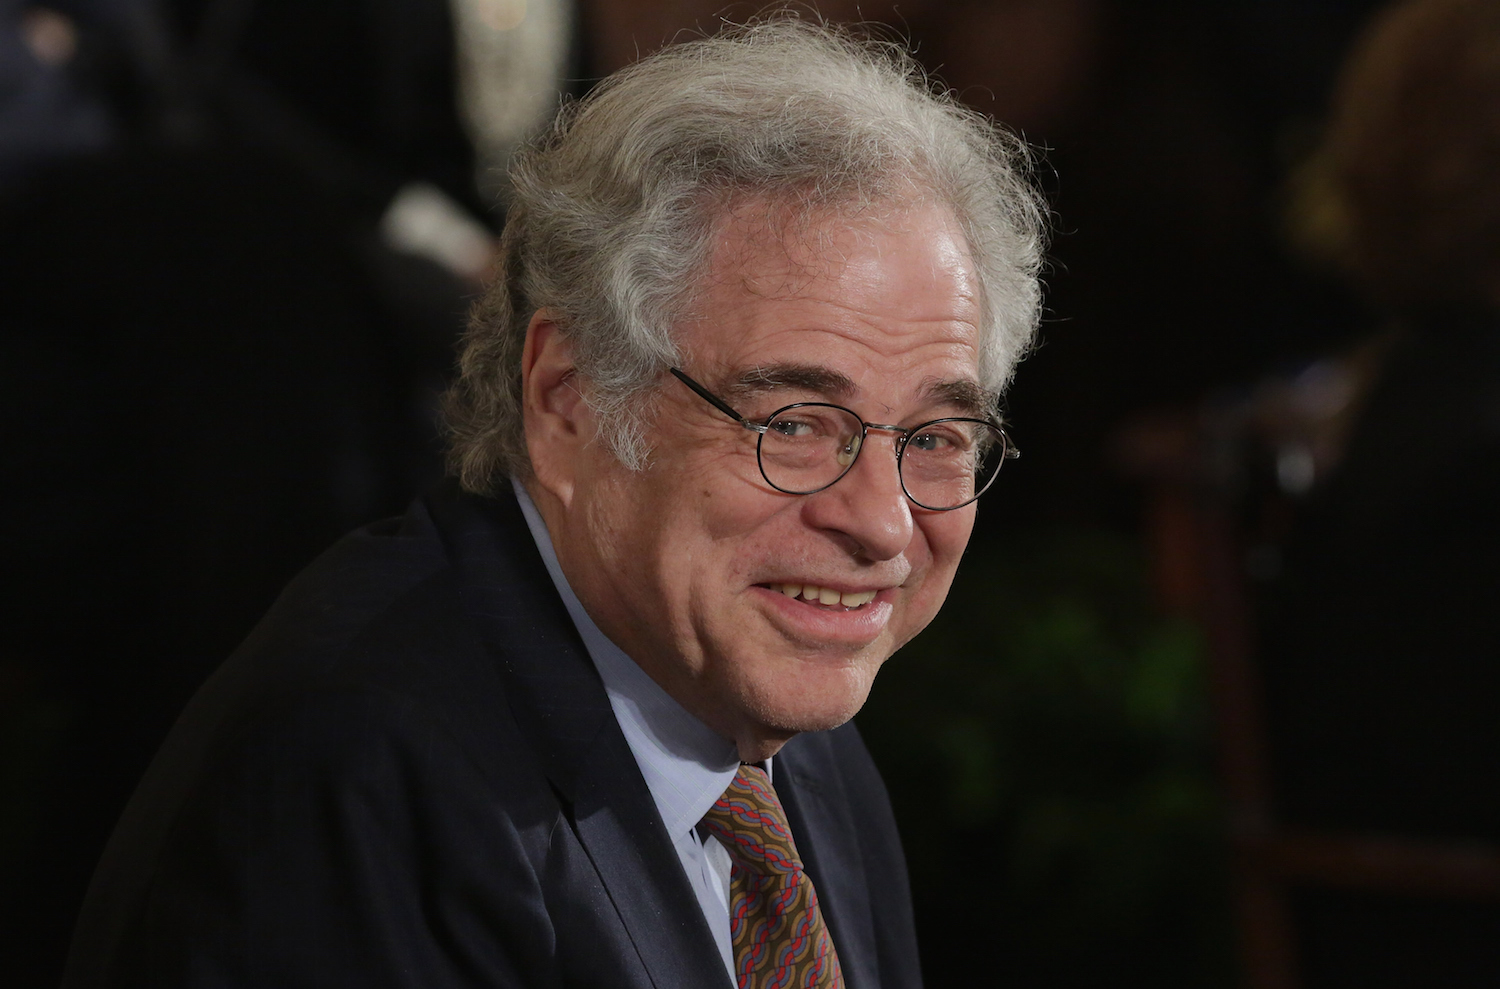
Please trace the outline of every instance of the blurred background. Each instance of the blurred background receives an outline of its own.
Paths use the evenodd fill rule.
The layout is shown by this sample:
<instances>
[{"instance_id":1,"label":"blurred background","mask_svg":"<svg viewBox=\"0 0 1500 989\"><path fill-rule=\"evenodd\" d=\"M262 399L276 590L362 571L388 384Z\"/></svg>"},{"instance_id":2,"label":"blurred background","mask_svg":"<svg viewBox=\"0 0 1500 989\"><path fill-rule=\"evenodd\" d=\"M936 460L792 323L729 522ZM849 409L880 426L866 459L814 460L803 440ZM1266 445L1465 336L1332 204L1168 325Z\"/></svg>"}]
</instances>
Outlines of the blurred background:
<instances>
[{"instance_id":1,"label":"blurred background","mask_svg":"<svg viewBox=\"0 0 1500 989\"><path fill-rule=\"evenodd\" d=\"M1500 29L1496 0L1416 0L1392 10L1368 0L917 0L824 3L823 17L888 25L946 85L1033 142L1057 227L1040 348L1021 366L1006 413L1023 454L988 497L948 608L885 670L858 721L887 778L909 852L928 985L1227 987L1468 987L1500 984L1500 525ZM303 565L346 530L395 512L441 472L435 413L468 302L480 289L503 217L508 152L566 96L664 42L757 7L684 0L0 0L0 400L3 404L5 619L0 629L0 969L7 986L55 986L78 903L112 824L178 709Z\"/></svg>"}]
</instances>

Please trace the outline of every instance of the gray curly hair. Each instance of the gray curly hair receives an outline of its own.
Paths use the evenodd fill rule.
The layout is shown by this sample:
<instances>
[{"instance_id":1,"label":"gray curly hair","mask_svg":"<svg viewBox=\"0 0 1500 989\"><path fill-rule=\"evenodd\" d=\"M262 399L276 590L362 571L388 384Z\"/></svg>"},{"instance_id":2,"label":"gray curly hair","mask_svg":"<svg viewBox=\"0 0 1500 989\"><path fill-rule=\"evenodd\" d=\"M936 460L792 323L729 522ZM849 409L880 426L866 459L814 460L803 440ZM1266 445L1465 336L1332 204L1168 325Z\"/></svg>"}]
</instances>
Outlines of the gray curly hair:
<instances>
[{"instance_id":1,"label":"gray curly hair","mask_svg":"<svg viewBox=\"0 0 1500 989\"><path fill-rule=\"evenodd\" d=\"M1031 160L1025 142L929 84L922 70L902 46L786 15L778 15L663 49L607 78L589 96L564 108L551 127L512 159L512 191L496 280L471 312L456 379L445 400L450 468L470 492L493 492L510 475L527 478L531 470L523 431L520 362L528 324L536 311L547 308L570 340L585 394L601 425L600 440L631 470L646 466L650 394L666 369L681 360L671 330L688 313L708 262L717 221L751 197L792 206L801 215L827 208L851 211L928 194L952 210L966 237L981 288L980 384L999 396L1034 336L1042 303L1039 282L1045 236L1043 203L1030 182Z\"/></svg>"}]
</instances>

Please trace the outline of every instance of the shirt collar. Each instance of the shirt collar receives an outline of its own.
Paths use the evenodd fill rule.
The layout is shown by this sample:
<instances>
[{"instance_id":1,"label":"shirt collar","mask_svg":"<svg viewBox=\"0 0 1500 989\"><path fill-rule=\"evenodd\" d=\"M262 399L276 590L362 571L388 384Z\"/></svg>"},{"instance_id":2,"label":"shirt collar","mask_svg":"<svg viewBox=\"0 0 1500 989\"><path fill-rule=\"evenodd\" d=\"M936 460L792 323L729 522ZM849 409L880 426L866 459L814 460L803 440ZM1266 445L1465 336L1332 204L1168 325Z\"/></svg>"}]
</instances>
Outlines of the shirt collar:
<instances>
[{"instance_id":1,"label":"shirt collar","mask_svg":"<svg viewBox=\"0 0 1500 989\"><path fill-rule=\"evenodd\" d=\"M693 829L733 780L739 765L736 745L714 732L679 704L598 628L579 601L562 572L545 524L521 482L513 480L516 496L548 572L603 681L614 714L638 764L668 832L674 838Z\"/></svg>"}]
</instances>

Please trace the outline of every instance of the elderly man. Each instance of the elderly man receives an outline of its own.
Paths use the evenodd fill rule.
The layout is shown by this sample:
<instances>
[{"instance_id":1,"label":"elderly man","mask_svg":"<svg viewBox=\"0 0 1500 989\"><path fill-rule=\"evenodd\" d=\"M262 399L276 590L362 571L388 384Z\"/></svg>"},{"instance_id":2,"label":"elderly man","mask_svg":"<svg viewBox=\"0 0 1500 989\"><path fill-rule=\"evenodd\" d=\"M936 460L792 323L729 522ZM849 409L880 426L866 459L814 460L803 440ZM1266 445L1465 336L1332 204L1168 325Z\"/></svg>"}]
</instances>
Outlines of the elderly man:
<instances>
[{"instance_id":1,"label":"elderly man","mask_svg":"<svg viewBox=\"0 0 1500 989\"><path fill-rule=\"evenodd\" d=\"M927 86L904 53L783 17L664 50L608 80L517 159L501 274L473 317L449 411L457 481L422 498L405 518L354 534L306 571L188 709L127 811L94 881L71 956L67 986L807 986L896 987L920 984L903 857L882 784L852 725L881 664L935 616L968 540L978 499L1011 449L995 415L997 398L1036 324L1041 224L1020 144Z\"/></svg>"}]
</instances>

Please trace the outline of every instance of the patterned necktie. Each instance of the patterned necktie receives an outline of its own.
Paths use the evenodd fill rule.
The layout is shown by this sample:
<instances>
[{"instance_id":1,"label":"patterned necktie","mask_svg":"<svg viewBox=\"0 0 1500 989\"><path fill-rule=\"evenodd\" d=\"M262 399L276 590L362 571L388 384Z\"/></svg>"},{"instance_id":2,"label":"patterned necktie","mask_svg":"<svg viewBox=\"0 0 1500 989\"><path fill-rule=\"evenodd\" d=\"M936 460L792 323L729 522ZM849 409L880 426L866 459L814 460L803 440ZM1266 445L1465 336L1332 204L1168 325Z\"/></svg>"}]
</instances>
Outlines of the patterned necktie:
<instances>
[{"instance_id":1,"label":"patterned necktie","mask_svg":"<svg viewBox=\"0 0 1500 989\"><path fill-rule=\"evenodd\" d=\"M733 782L703 819L703 825L729 852L732 858L730 919L738 989L842 989L844 983L837 955L818 905L817 895L796 850L784 811L763 768L742 764Z\"/></svg>"}]
</instances>

